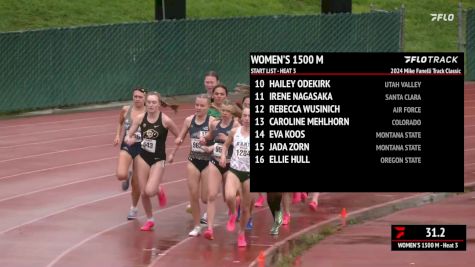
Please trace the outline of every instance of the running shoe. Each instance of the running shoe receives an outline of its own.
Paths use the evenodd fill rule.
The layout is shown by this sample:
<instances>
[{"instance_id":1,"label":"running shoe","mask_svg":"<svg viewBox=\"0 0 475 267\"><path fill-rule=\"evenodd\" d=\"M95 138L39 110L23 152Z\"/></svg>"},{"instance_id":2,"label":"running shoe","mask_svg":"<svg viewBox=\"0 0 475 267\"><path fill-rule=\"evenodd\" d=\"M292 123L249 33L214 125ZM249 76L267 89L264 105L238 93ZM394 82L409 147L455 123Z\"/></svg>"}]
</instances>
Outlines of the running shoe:
<instances>
[{"instance_id":1,"label":"running shoe","mask_svg":"<svg viewBox=\"0 0 475 267\"><path fill-rule=\"evenodd\" d=\"M274 223L270 231L270 234L273 235L278 235L279 233L279 231L283 221L283 218L282 211L276 211L275 214L275 218Z\"/></svg>"},{"instance_id":2,"label":"running shoe","mask_svg":"<svg viewBox=\"0 0 475 267\"><path fill-rule=\"evenodd\" d=\"M204 237L209 240L214 240L214 236L213 229L209 229L209 227L204 233Z\"/></svg>"},{"instance_id":3,"label":"running shoe","mask_svg":"<svg viewBox=\"0 0 475 267\"><path fill-rule=\"evenodd\" d=\"M284 225L288 225L290 223L290 219L291 219L290 213L284 213L282 223Z\"/></svg>"},{"instance_id":4,"label":"running shoe","mask_svg":"<svg viewBox=\"0 0 475 267\"><path fill-rule=\"evenodd\" d=\"M122 189L123 191L127 191L129 187L130 181L132 177L132 171L129 170L128 174L128 178L126 180L122 182Z\"/></svg>"},{"instance_id":5,"label":"running shoe","mask_svg":"<svg viewBox=\"0 0 475 267\"><path fill-rule=\"evenodd\" d=\"M254 205L256 207L263 207L265 199L263 195L261 195L261 197L260 195Z\"/></svg>"},{"instance_id":6,"label":"running shoe","mask_svg":"<svg viewBox=\"0 0 475 267\"><path fill-rule=\"evenodd\" d=\"M206 211L200 219L200 224L206 225L208 224L207 219L207 213Z\"/></svg>"},{"instance_id":7,"label":"running shoe","mask_svg":"<svg viewBox=\"0 0 475 267\"><path fill-rule=\"evenodd\" d=\"M228 221L227 224L227 230L231 232L235 230L236 215L234 214L230 216Z\"/></svg>"},{"instance_id":8,"label":"running shoe","mask_svg":"<svg viewBox=\"0 0 475 267\"><path fill-rule=\"evenodd\" d=\"M192 231L189 232L189 236L195 237L200 235L201 231L201 226L195 226Z\"/></svg>"},{"instance_id":9,"label":"running shoe","mask_svg":"<svg viewBox=\"0 0 475 267\"><path fill-rule=\"evenodd\" d=\"M154 227L154 223L153 221L149 221L149 220L139 229L142 231L152 231Z\"/></svg>"},{"instance_id":10,"label":"running shoe","mask_svg":"<svg viewBox=\"0 0 475 267\"><path fill-rule=\"evenodd\" d=\"M138 210L137 208L131 208L129 211L127 218L129 220L133 220L137 218Z\"/></svg>"},{"instance_id":11,"label":"running shoe","mask_svg":"<svg viewBox=\"0 0 475 267\"><path fill-rule=\"evenodd\" d=\"M301 194L301 198L302 202L306 202L305 201L308 197L308 193L306 192L302 192Z\"/></svg>"},{"instance_id":12,"label":"running shoe","mask_svg":"<svg viewBox=\"0 0 475 267\"><path fill-rule=\"evenodd\" d=\"M252 230L253 228L253 221L252 217L250 217L246 225L246 230Z\"/></svg>"},{"instance_id":13,"label":"running shoe","mask_svg":"<svg viewBox=\"0 0 475 267\"><path fill-rule=\"evenodd\" d=\"M309 204L309 208L313 211L317 211L318 205L318 203L314 201L311 201Z\"/></svg>"},{"instance_id":14,"label":"running shoe","mask_svg":"<svg viewBox=\"0 0 475 267\"><path fill-rule=\"evenodd\" d=\"M299 203L303 200L301 198L301 194L300 192L297 192L293 193L292 205L293 204Z\"/></svg>"},{"instance_id":15,"label":"running shoe","mask_svg":"<svg viewBox=\"0 0 475 267\"><path fill-rule=\"evenodd\" d=\"M247 246L247 242L246 241L244 232L238 234L238 239L237 244L238 242L238 247L245 247Z\"/></svg>"},{"instance_id":16,"label":"running shoe","mask_svg":"<svg viewBox=\"0 0 475 267\"><path fill-rule=\"evenodd\" d=\"M167 202L167 198L163 188L161 185L159 188L159 191L157 195L158 195L159 206L162 207L166 206Z\"/></svg>"}]
</instances>

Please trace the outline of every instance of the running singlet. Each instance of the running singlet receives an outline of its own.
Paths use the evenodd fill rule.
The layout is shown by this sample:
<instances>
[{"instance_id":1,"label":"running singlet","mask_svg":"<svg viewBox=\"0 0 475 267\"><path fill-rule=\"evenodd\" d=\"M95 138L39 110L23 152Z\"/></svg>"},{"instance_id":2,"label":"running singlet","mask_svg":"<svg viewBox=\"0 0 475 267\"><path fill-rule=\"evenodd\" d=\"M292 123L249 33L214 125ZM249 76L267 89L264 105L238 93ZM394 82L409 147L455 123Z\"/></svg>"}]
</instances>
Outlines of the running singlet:
<instances>
[{"instance_id":1,"label":"running singlet","mask_svg":"<svg viewBox=\"0 0 475 267\"><path fill-rule=\"evenodd\" d=\"M128 131L130 128L132 124L131 114L132 106L129 106L129 108L126 114L124 124L124 130L125 132L123 140L123 142L128 133ZM140 125L135 133L136 142L141 142L142 140L141 130Z\"/></svg>"},{"instance_id":2,"label":"running singlet","mask_svg":"<svg viewBox=\"0 0 475 267\"><path fill-rule=\"evenodd\" d=\"M213 107L212 107L208 109L208 115L209 115L216 118L217 119L221 118L221 112L215 108Z\"/></svg>"},{"instance_id":3,"label":"running singlet","mask_svg":"<svg viewBox=\"0 0 475 267\"><path fill-rule=\"evenodd\" d=\"M142 134L142 141L141 146L142 150L141 155L150 156L163 160L166 160L165 144L168 132L168 129L163 126L162 119L162 112L160 112L159 117L155 123L150 123L147 119L148 114L146 113L140 125Z\"/></svg>"},{"instance_id":4,"label":"running singlet","mask_svg":"<svg viewBox=\"0 0 475 267\"><path fill-rule=\"evenodd\" d=\"M200 137L204 136L208 133L209 129L209 124L210 116L208 115L203 123L199 125L196 122L196 115L192 118L191 124L189 129L189 133L191 141L191 151L189 157L190 159L209 160L210 158L210 154L205 152L202 148L201 144L200 143ZM209 145L211 144L206 144Z\"/></svg>"},{"instance_id":5,"label":"running singlet","mask_svg":"<svg viewBox=\"0 0 475 267\"><path fill-rule=\"evenodd\" d=\"M234 149L230 164L231 168L239 171L250 172L250 136L243 137L241 133L242 126L237 128L236 132L233 139L233 143Z\"/></svg>"},{"instance_id":6,"label":"running singlet","mask_svg":"<svg viewBox=\"0 0 475 267\"><path fill-rule=\"evenodd\" d=\"M213 139L214 143L213 154L212 156L219 161L224 143L232 128L235 120L231 120L230 124L226 127L224 129L221 125L221 120L217 125L215 131L213 131ZM230 145L229 149L228 150L227 159L228 161L231 157L233 152L233 145Z\"/></svg>"}]
</instances>

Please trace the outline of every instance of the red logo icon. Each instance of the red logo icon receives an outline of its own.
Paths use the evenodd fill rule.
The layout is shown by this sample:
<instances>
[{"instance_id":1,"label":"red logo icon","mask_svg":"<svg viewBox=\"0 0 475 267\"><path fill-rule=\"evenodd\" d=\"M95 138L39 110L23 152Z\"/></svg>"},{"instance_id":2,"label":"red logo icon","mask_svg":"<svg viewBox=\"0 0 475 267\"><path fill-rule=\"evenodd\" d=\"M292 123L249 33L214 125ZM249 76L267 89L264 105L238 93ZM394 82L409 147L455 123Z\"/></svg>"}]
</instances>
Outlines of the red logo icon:
<instances>
[{"instance_id":1,"label":"red logo icon","mask_svg":"<svg viewBox=\"0 0 475 267\"><path fill-rule=\"evenodd\" d=\"M398 226L394 227L397 232L398 230L397 236L396 234L396 239L400 239L403 235L404 236L405 227L403 226Z\"/></svg>"}]
</instances>

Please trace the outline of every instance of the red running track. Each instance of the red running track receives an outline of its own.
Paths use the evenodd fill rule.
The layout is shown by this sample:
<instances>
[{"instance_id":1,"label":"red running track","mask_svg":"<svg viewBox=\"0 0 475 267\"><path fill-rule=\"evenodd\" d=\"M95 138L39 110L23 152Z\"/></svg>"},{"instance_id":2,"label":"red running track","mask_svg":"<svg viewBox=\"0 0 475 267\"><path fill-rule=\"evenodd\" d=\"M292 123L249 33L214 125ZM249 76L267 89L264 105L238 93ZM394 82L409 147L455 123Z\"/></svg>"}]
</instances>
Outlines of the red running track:
<instances>
[{"instance_id":1,"label":"red running track","mask_svg":"<svg viewBox=\"0 0 475 267\"><path fill-rule=\"evenodd\" d=\"M259 251L267 249L299 230L337 215L343 206L352 210L409 196L414 194L354 194L322 195L320 212L310 213L304 204L294 209L291 225L283 229L281 235L276 238L267 235L272 220L267 209L255 210L255 229L247 234L250 247L243 249L236 248L236 233L227 233L222 226L226 219L223 203L218 200L216 239L210 242L202 237L192 238L186 236L193 226L191 216L184 212L188 197L186 182L186 156L190 147L182 147L177 154L174 163L167 166L164 181L169 202L166 208L158 209L157 202L153 201L157 229L153 232L142 232L138 229L144 222L143 209L139 208L140 217L132 222L125 219L130 205L130 193L122 191L114 175L119 148L112 145L119 109L111 110L4 120L0 122L0 266L208 266L248 266L257 256ZM469 84L465 89L465 181L473 181L475 168L475 86ZM184 118L193 113L191 105L181 105L178 114L165 111L181 127ZM168 150L173 148L171 133L167 141Z\"/></svg>"},{"instance_id":2,"label":"red running track","mask_svg":"<svg viewBox=\"0 0 475 267\"><path fill-rule=\"evenodd\" d=\"M0 222L0 266L145 266L151 261L141 255L151 253L146 250L157 246L164 249L180 241L187 232L190 223L184 210L188 195L185 181L186 175L186 155L190 146L183 145L177 153L175 162L167 166L164 181L170 203L165 209L157 210L158 205L154 202L154 210L158 216L158 230L153 233L144 233L137 230L143 222L143 211L140 210L142 217L135 221L126 221L126 215L130 206L130 192L123 192L115 176L118 147L113 147L112 142L117 124L119 109L111 110L4 120L0 124L0 210L2 214ZM182 106L180 112L176 114L167 113L180 127L185 117L193 112L190 106ZM181 229L174 231L166 231L160 226L171 220L182 221ZM167 140L167 148L172 150L174 137L170 134ZM93 246L99 241L100 248ZM85 248L87 254L81 254Z\"/></svg>"}]
</instances>

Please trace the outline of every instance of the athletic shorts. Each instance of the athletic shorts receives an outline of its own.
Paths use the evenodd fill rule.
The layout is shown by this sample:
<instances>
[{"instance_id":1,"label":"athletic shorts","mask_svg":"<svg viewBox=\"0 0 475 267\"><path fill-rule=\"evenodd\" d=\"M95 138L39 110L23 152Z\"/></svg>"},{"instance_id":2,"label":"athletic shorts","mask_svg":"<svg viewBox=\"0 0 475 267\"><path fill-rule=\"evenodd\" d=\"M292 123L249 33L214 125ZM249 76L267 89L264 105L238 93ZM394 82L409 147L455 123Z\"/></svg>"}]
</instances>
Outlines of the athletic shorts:
<instances>
[{"instance_id":1,"label":"athletic shorts","mask_svg":"<svg viewBox=\"0 0 475 267\"><path fill-rule=\"evenodd\" d=\"M208 166L209 162L209 160L202 160L191 158L189 156L188 160L201 172Z\"/></svg>"},{"instance_id":2,"label":"athletic shorts","mask_svg":"<svg viewBox=\"0 0 475 267\"><path fill-rule=\"evenodd\" d=\"M230 163L228 163L227 162L226 167L223 168L219 163L219 161L213 158L209 160L211 161L210 162L217 167L218 171L219 170L221 174L222 175L228 171L230 167Z\"/></svg>"},{"instance_id":3,"label":"athletic shorts","mask_svg":"<svg viewBox=\"0 0 475 267\"><path fill-rule=\"evenodd\" d=\"M138 142L130 146L128 145L124 142L122 142L121 146L121 150L123 150L130 154L130 155L133 159L138 155L140 154L141 150L141 144Z\"/></svg>"},{"instance_id":4,"label":"athletic shorts","mask_svg":"<svg viewBox=\"0 0 475 267\"><path fill-rule=\"evenodd\" d=\"M164 161L166 160L160 157L157 157L152 153L147 152L142 150L140 154L141 158L151 167L154 164L160 161Z\"/></svg>"},{"instance_id":5,"label":"athletic shorts","mask_svg":"<svg viewBox=\"0 0 475 267\"><path fill-rule=\"evenodd\" d=\"M250 179L250 172L240 171L236 170L232 168L230 168L229 171L236 175L240 181L242 183L243 183L247 180Z\"/></svg>"}]
</instances>

